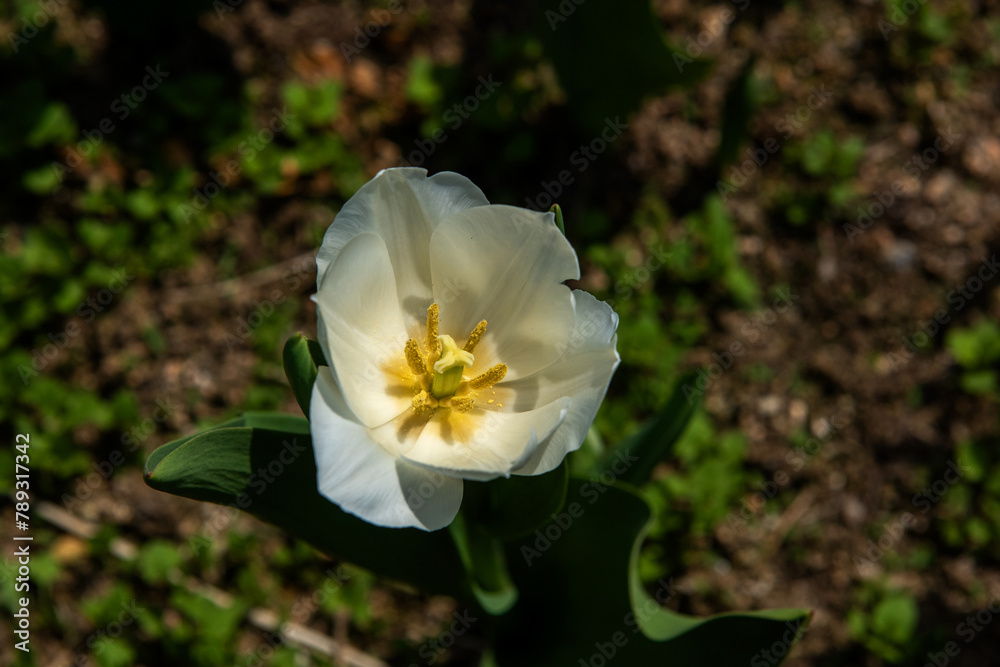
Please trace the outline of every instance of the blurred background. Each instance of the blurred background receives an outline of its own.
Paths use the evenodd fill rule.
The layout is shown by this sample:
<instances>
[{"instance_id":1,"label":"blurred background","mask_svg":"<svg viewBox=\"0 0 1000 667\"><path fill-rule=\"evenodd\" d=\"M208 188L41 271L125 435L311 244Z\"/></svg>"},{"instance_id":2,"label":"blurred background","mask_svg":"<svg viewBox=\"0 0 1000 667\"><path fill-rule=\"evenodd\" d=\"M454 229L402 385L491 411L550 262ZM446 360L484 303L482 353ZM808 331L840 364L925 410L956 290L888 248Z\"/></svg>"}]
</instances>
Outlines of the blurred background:
<instances>
[{"instance_id":1,"label":"blurred background","mask_svg":"<svg viewBox=\"0 0 1000 667\"><path fill-rule=\"evenodd\" d=\"M994 665L1000 652L1000 451L998 443L1000 320L1000 7L995 0L739 1L734 2L551 0L545 2L234 0L133 3L114 0L0 1L0 376L2 561L0 665L477 665L485 639L455 619L463 608L332 560L243 513L150 491L142 482L142 461L158 445L248 410L299 411L281 370L280 345L297 330L315 337L314 254L341 204L382 168L407 165L466 174L493 202L543 209L558 201L581 260L581 286L615 305L622 361L595 426L606 443L617 443L661 409L680 377L684 396L702 406L643 492L660 513L640 564L651 589L673 585L669 606L693 614L775 607L811 607L815 619L786 665ZM10 622L14 608L14 437L30 433L32 653L14 650Z\"/></svg>"}]
</instances>

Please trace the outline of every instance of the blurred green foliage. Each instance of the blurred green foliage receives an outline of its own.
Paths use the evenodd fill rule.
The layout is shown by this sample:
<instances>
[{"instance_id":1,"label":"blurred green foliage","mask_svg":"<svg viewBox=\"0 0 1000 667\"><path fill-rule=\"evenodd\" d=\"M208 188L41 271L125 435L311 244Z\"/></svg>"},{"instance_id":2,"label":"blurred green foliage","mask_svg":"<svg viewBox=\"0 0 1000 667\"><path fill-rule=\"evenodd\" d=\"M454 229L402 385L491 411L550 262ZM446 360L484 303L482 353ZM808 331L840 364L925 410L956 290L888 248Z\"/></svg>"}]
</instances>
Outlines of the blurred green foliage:
<instances>
[{"instance_id":1,"label":"blurred green foliage","mask_svg":"<svg viewBox=\"0 0 1000 667\"><path fill-rule=\"evenodd\" d=\"M964 369L961 378L961 387L968 393L986 395L996 399L1000 397L1000 386L997 382L996 366L1000 359L1000 326L995 322L988 320L982 320L972 327L966 328L950 329L946 336L946 348Z\"/></svg>"},{"instance_id":2,"label":"blurred green foliage","mask_svg":"<svg viewBox=\"0 0 1000 667\"><path fill-rule=\"evenodd\" d=\"M861 642L874 654L893 664L901 662L912 651L914 635L919 619L919 611L915 599L907 592L899 590L887 590L874 586L860 590L856 597L856 605L848 615L847 624L853 637Z\"/></svg>"}]
</instances>

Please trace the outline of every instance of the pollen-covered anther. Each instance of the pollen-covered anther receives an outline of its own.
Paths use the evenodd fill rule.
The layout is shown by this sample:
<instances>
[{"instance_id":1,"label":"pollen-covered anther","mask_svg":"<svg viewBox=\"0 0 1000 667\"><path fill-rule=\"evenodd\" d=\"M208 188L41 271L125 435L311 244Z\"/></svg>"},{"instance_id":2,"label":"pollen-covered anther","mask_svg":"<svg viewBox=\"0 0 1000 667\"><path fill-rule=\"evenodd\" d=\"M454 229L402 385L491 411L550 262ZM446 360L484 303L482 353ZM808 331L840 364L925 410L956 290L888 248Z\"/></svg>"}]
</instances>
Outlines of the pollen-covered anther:
<instances>
[{"instance_id":1,"label":"pollen-covered anther","mask_svg":"<svg viewBox=\"0 0 1000 667\"><path fill-rule=\"evenodd\" d=\"M439 401L422 389L421 391L412 398L411 404L415 414L419 415L432 414L439 404Z\"/></svg>"},{"instance_id":2,"label":"pollen-covered anther","mask_svg":"<svg viewBox=\"0 0 1000 667\"><path fill-rule=\"evenodd\" d=\"M409 339L405 345L404 351L407 363L412 373L418 376L426 374L427 370L426 364L417 342L413 339Z\"/></svg>"},{"instance_id":3,"label":"pollen-covered anther","mask_svg":"<svg viewBox=\"0 0 1000 667\"><path fill-rule=\"evenodd\" d=\"M468 413L473 407L474 403L473 399L466 397L452 397L449 402L449 406L453 411L461 413Z\"/></svg>"},{"instance_id":4,"label":"pollen-covered anther","mask_svg":"<svg viewBox=\"0 0 1000 667\"><path fill-rule=\"evenodd\" d=\"M432 303L428 308L426 326L427 338L428 360L430 363L434 363L436 357L440 351L440 344L438 338L439 316L439 308L436 303Z\"/></svg>"},{"instance_id":5,"label":"pollen-covered anther","mask_svg":"<svg viewBox=\"0 0 1000 667\"><path fill-rule=\"evenodd\" d=\"M465 344L463 349L468 352L473 352L480 341L484 333L487 326L487 320L481 320L475 327L470 334L466 343Z\"/></svg>"},{"instance_id":6,"label":"pollen-covered anther","mask_svg":"<svg viewBox=\"0 0 1000 667\"><path fill-rule=\"evenodd\" d=\"M508 368L506 364L501 363L494 366L484 373L476 377L469 381L469 386L475 390L486 389L491 387L502 380L506 375Z\"/></svg>"}]
</instances>

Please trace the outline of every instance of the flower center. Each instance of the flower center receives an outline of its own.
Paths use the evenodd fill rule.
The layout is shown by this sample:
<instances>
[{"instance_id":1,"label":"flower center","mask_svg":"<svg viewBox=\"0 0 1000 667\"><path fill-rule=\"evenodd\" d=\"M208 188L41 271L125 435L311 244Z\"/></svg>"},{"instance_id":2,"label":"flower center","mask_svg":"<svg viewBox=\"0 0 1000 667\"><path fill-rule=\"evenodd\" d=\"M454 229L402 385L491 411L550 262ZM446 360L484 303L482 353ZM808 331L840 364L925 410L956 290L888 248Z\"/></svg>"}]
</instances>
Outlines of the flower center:
<instances>
[{"instance_id":1,"label":"flower center","mask_svg":"<svg viewBox=\"0 0 1000 667\"><path fill-rule=\"evenodd\" d=\"M484 373L466 381L463 372L475 362L472 352L483 337L487 324L485 320L480 321L470 334L464 346L460 348L450 335L438 333L439 309L437 304L432 304L427 310L426 338L423 346L416 339L409 339L405 345L404 352L407 364L416 379L412 406L415 414L428 416L442 408L462 413L470 411L474 405L474 399L466 395L471 390L488 389L506 377L507 364L497 364Z\"/></svg>"},{"instance_id":2,"label":"flower center","mask_svg":"<svg viewBox=\"0 0 1000 667\"><path fill-rule=\"evenodd\" d=\"M431 383L431 393L435 398L440 399L454 395L462 381L464 368L474 363L474 355L470 352L459 348L452 337L447 335L439 335L438 340L442 349L439 360L434 363L433 367L434 373Z\"/></svg>"}]
</instances>

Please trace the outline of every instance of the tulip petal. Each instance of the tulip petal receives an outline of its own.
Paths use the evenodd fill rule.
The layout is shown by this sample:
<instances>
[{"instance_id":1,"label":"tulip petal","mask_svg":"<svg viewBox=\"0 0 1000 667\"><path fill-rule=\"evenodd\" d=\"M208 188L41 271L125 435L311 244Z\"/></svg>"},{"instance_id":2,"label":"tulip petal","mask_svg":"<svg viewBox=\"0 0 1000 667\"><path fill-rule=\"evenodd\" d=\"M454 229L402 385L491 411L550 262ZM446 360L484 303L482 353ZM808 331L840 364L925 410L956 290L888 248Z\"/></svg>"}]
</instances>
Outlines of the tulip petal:
<instances>
[{"instance_id":1,"label":"tulip petal","mask_svg":"<svg viewBox=\"0 0 1000 667\"><path fill-rule=\"evenodd\" d=\"M310 418L317 469L318 484L321 494L348 512L370 523L390 527L415 527L427 530L437 530L451 523L461 506L463 491L463 481L400 460L377 444L367 428L354 419L329 369L321 366L313 391L310 407Z\"/></svg>"},{"instance_id":2,"label":"tulip petal","mask_svg":"<svg viewBox=\"0 0 1000 667\"><path fill-rule=\"evenodd\" d=\"M321 346L352 412L365 426L374 427L393 419L409 407L412 397L403 383L403 378L408 378L403 351L408 337L396 296L395 278L386 247L381 238L373 233L362 233L355 236L340 252L336 262L328 269L323 288L311 298L317 303L318 333Z\"/></svg>"},{"instance_id":3,"label":"tulip petal","mask_svg":"<svg viewBox=\"0 0 1000 667\"><path fill-rule=\"evenodd\" d=\"M532 455L539 443L545 441L562 423L571 406L571 399L563 397L535 410L520 412L499 412L477 409L465 414L438 412L424 427L413 446L400 457L407 461L449 475L470 479L488 480L501 476L509 476L513 470L523 466Z\"/></svg>"},{"instance_id":4,"label":"tulip petal","mask_svg":"<svg viewBox=\"0 0 1000 667\"><path fill-rule=\"evenodd\" d=\"M610 306L585 292L574 290L576 321L566 349L560 359L530 377L502 383L495 388L495 393L507 406L517 410L537 409L537 406L560 400L564 396L572 396L572 404L566 417L560 427L538 446L530 458L512 473L520 475L537 475L555 469L568 453L579 448L585 438L606 392L612 376L620 361L616 348L616 330L619 319Z\"/></svg>"},{"instance_id":5,"label":"tulip petal","mask_svg":"<svg viewBox=\"0 0 1000 667\"><path fill-rule=\"evenodd\" d=\"M430 262L428 250L432 233L443 220L462 210L490 204L481 190L465 177L452 172L441 172L427 179L427 170L414 168L397 168L382 171L346 202L327 231L317 257L317 287L322 286L329 269L348 242L359 233L371 232L380 236L385 242L397 281L397 298L413 324L424 317L432 296Z\"/></svg>"},{"instance_id":6,"label":"tulip petal","mask_svg":"<svg viewBox=\"0 0 1000 667\"><path fill-rule=\"evenodd\" d=\"M580 277L576 253L554 224L552 215L509 206L491 205L457 213L440 224L432 236L430 249L435 302L439 304L441 316L440 330L456 338L465 337L482 318L489 323L481 343L476 349L476 363L468 370L473 376L498 363L507 363L509 379L527 376L557 360L573 325L574 318L571 291L562 281Z\"/></svg>"}]
</instances>

